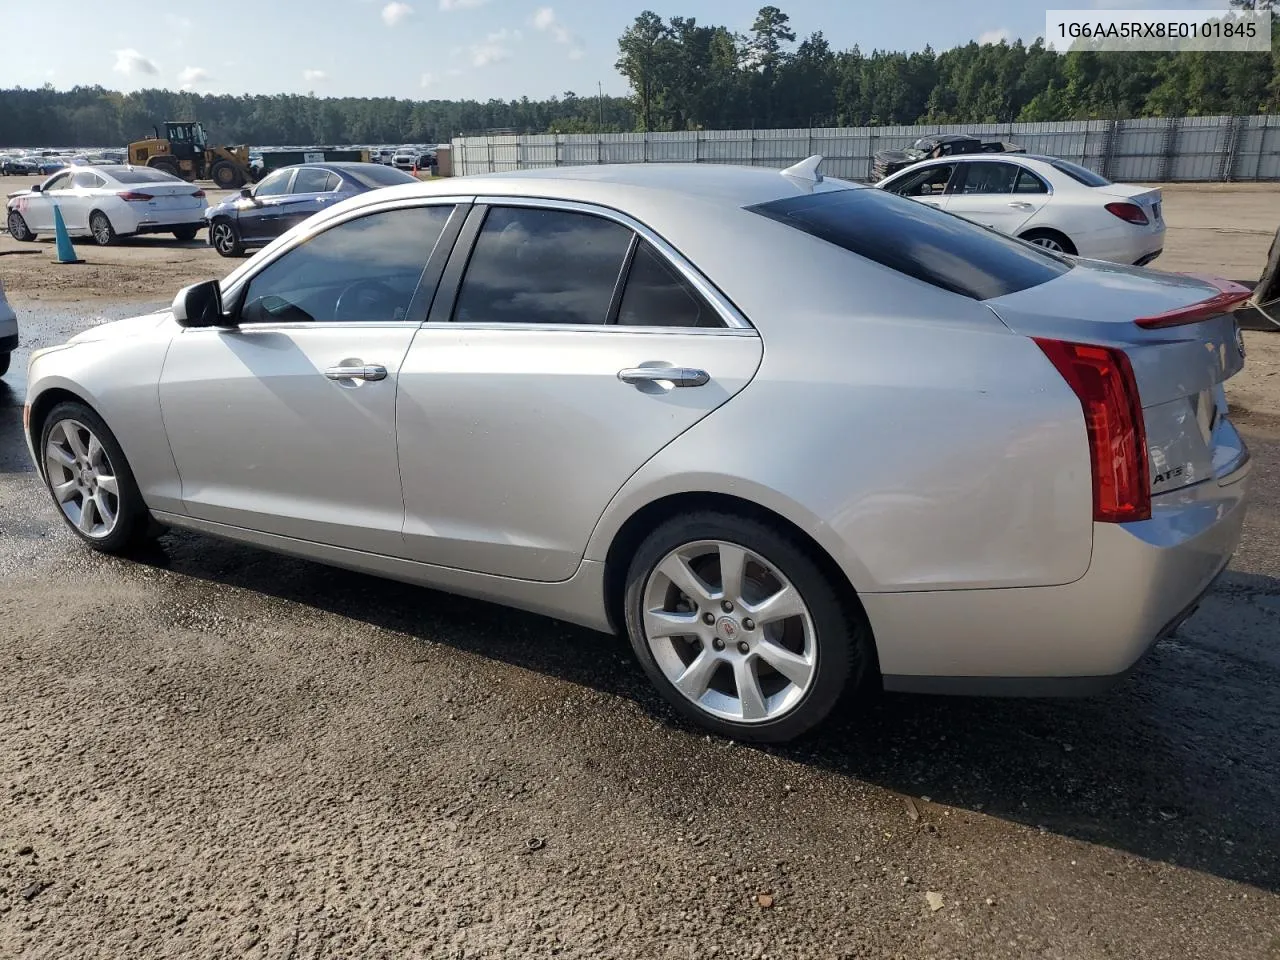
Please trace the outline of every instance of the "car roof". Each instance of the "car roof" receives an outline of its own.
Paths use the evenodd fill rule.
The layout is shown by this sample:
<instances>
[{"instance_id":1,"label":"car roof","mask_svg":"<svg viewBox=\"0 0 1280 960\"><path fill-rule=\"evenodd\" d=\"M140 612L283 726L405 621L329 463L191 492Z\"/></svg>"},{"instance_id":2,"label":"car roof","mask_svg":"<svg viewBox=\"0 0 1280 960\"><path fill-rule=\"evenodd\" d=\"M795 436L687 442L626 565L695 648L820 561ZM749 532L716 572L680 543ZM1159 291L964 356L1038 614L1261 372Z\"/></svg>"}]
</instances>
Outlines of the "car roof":
<instances>
[{"instance_id":1,"label":"car roof","mask_svg":"<svg viewBox=\"0 0 1280 960\"><path fill-rule=\"evenodd\" d=\"M611 199L625 200L629 196L657 196L686 201L708 201L742 207L803 194L839 189L861 189L863 185L830 177L817 182L784 176L780 169L715 163L661 163L603 164L546 168L467 175L390 188L412 194L461 193L527 195L548 198L576 199L608 205Z\"/></svg>"}]
</instances>

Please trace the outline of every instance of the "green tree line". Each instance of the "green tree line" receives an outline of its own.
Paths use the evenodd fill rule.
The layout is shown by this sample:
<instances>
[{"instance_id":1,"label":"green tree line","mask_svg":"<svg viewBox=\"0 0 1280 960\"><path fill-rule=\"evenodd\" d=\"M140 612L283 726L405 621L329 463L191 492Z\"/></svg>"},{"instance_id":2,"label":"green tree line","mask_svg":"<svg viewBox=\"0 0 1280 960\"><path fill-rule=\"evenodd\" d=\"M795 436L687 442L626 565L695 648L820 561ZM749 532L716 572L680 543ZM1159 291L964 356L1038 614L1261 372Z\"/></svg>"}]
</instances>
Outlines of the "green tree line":
<instances>
[{"instance_id":1,"label":"green tree line","mask_svg":"<svg viewBox=\"0 0 1280 960\"><path fill-rule=\"evenodd\" d=\"M171 119L200 119L216 141L262 146L369 143L430 143L498 130L526 133L567 133L943 123L964 123L1263 113L1280 109L1280 28L1273 13L1273 44L1271 53L1054 53L1039 42L971 43L945 51L834 50L819 30L798 41L787 14L775 6L764 6L745 35L679 15L666 20L651 11L642 12L620 37L617 68L631 87L631 97L578 96L572 91L546 100L426 101L392 98L322 98L294 95L210 95L154 89L125 94L94 86L0 90L0 146L116 146L148 135L153 125ZM1274 10L1274 0L1235 0L1236 6Z\"/></svg>"}]
</instances>

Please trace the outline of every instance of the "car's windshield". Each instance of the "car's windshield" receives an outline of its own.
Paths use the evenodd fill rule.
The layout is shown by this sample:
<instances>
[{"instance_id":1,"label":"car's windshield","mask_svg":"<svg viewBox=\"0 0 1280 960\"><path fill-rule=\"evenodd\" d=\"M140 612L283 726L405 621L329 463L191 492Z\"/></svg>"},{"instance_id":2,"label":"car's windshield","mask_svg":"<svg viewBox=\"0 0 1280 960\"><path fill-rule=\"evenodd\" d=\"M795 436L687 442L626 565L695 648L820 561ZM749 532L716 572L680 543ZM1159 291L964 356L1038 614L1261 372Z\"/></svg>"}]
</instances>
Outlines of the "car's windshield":
<instances>
[{"instance_id":1,"label":"car's windshield","mask_svg":"<svg viewBox=\"0 0 1280 960\"><path fill-rule=\"evenodd\" d=\"M841 189L774 201L749 208L755 212L813 235L868 259L948 291L979 300L1000 297L1047 282L1071 269L1071 261L922 203L874 188Z\"/></svg>"}]
</instances>

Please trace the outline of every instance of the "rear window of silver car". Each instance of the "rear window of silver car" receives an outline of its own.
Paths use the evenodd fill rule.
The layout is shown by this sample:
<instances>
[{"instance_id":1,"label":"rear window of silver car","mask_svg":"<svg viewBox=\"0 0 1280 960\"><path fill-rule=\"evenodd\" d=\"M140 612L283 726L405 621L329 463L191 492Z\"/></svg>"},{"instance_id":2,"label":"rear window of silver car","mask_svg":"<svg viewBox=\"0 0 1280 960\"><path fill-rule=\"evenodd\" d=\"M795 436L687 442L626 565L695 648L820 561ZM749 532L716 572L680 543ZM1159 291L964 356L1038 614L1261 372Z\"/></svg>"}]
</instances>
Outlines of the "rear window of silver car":
<instances>
[{"instance_id":1,"label":"rear window of silver car","mask_svg":"<svg viewBox=\"0 0 1280 960\"><path fill-rule=\"evenodd\" d=\"M154 182L181 182L181 178L172 175L164 171L152 168L137 168L133 169L117 169L110 171L110 175L120 183L135 184Z\"/></svg>"},{"instance_id":2,"label":"rear window of silver car","mask_svg":"<svg viewBox=\"0 0 1280 960\"><path fill-rule=\"evenodd\" d=\"M815 193L756 205L748 209L927 283L976 300L993 299L1046 283L1071 269L1071 261L930 206L873 187Z\"/></svg>"}]
</instances>

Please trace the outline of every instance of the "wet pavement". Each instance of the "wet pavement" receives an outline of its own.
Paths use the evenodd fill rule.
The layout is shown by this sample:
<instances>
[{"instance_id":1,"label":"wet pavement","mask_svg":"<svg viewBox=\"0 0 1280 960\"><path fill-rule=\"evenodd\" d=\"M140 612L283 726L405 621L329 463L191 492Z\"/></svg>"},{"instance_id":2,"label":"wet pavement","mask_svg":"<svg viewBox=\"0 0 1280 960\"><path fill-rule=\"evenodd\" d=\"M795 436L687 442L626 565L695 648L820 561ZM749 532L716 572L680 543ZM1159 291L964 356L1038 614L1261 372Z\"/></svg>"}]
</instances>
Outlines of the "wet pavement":
<instances>
[{"instance_id":1,"label":"wet pavement","mask_svg":"<svg viewBox=\"0 0 1280 960\"><path fill-rule=\"evenodd\" d=\"M1226 577L1177 636L1159 644L1134 677L1101 698L1027 701L892 696L846 710L816 736L790 748L750 748L710 738L678 722L650 690L624 642L521 613L186 534L167 534L156 551L130 562L91 555L63 531L28 462L19 431L26 352L99 320L143 312L140 306L24 309L23 344L0 400L0 956L743 957L1280 958L1280 418L1249 412L1239 423L1255 454L1255 500L1241 548Z\"/></svg>"}]
</instances>

